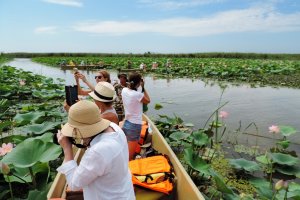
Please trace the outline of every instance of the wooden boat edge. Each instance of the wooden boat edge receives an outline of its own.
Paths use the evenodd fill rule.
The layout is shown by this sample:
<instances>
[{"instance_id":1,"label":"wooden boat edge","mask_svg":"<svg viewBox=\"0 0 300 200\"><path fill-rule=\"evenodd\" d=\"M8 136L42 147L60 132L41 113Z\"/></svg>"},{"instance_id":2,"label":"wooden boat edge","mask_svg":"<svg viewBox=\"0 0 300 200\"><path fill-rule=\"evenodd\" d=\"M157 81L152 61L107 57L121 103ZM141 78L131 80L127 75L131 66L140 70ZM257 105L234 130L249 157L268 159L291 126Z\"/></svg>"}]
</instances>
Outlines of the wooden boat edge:
<instances>
[{"instance_id":1,"label":"wooden boat edge","mask_svg":"<svg viewBox=\"0 0 300 200\"><path fill-rule=\"evenodd\" d=\"M177 180L177 199L180 200L190 199L197 200L205 200L205 199L200 192L187 173L175 154L167 143L164 138L160 132L151 120L143 113L143 120L147 121L150 126L152 130L152 144L153 148L157 150L161 153L168 155L173 165ZM65 190L66 180L64 174L58 173L55 178L47 195L47 199L56 197L56 198L60 197L65 198ZM74 149L76 152L74 159L79 163L84 151L81 149Z\"/></svg>"},{"instance_id":2,"label":"wooden boat edge","mask_svg":"<svg viewBox=\"0 0 300 200\"><path fill-rule=\"evenodd\" d=\"M192 199L195 200L205 200L205 199L192 180L184 168L175 154L167 143L166 141L160 132L151 120L145 115L143 115L144 120L148 121L148 123L151 127L153 132L152 135L152 145L154 149L155 149L161 153L168 155L174 168L177 180L177 199L180 200Z\"/></svg>"}]
</instances>

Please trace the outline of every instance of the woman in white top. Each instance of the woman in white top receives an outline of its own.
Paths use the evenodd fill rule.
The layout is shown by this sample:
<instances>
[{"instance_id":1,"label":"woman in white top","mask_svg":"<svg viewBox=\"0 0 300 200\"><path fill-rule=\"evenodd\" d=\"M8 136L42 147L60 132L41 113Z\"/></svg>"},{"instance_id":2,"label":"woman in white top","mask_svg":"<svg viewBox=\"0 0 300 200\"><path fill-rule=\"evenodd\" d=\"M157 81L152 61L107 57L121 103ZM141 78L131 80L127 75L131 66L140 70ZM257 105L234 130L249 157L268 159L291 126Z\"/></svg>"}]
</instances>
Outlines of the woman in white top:
<instances>
[{"instance_id":1,"label":"woman in white top","mask_svg":"<svg viewBox=\"0 0 300 200\"><path fill-rule=\"evenodd\" d=\"M144 81L139 73L133 73L129 75L129 84L128 88L124 88L121 93L125 112L125 121L123 126L123 130L127 138L129 151L129 160L132 160L134 158L135 150L137 146L140 135L142 124L143 104L147 104L150 103L150 98L147 92L144 87ZM141 86L142 88L142 92L137 91L137 88Z\"/></svg>"},{"instance_id":2,"label":"woman in white top","mask_svg":"<svg viewBox=\"0 0 300 200\"><path fill-rule=\"evenodd\" d=\"M135 198L131 175L128 165L128 148L126 138L121 128L114 123L100 117L99 109L92 101L83 100L71 105L68 116L68 121L57 134L58 141L63 149L64 155L64 162L57 170L62 173L65 174L68 185L71 190L77 190L82 188L84 197L85 200L134 200ZM72 145L70 138L83 139L84 145L88 147L83 156L79 165L75 161L73 156Z\"/></svg>"}]
</instances>

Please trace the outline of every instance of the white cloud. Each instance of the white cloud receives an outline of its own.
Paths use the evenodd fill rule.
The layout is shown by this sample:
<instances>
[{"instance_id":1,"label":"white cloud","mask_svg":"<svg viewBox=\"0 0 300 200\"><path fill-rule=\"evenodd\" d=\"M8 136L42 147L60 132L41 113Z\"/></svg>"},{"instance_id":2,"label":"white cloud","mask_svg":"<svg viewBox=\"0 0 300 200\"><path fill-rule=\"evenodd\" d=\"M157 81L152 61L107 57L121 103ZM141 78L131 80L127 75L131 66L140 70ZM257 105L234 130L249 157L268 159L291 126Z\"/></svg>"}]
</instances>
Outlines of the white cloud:
<instances>
[{"instance_id":1,"label":"white cloud","mask_svg":"<svg viewBox=\"0 0 300 200\"><path fill-rule=\"evenodd\" d=\"M300 12L288 14L278 13L273 7L268 6L264 7L256 7L245 9L221 12L209 17L203 18L173 18L160 20L146 21L101 21L97 22L93 21L77 23L73 28L75 31L108 35L124 35L138 33L151 33L162 34L170 36L182 36L186 37L201 36L216 34L240 32L259 32L257 31L272 32L300 31Z\"/></svg>"},{"instance_id":2,"label":"white cloud","mask_svg":"<svg viewBox=\"0 0 300 200\"><path fill-rule=\"evenodd\" d=\"M159 0L140 0L137 2L144 6L153 7L162 10L172 10L186 8L198 6L207 4L211 4L218 3L223 1L225 0L176 0L178 1L163 0L157 1Z\"/></svg>"},{"instance_id":3,"label":"white cloud","mask_svg":"<svg viewBox=\"0 0 300 200\"><path fill-rule=\"evenodd\" d=\"M42 27L37 27L34 31L35 34L53 34L57 33L57 27L53 26L46 26Z\"/></svg>"},{"instance_id":4,"label":"white cloud","mask_svg":"<svg viewBox=\"0 0 300 200\"><path fill-rule=\"evenodd\" d=\"M58 4L66 6L81 7L83 6L83 3L77 0L42 0L45 2L49 3Z\"/></svg>"}]
</instances>

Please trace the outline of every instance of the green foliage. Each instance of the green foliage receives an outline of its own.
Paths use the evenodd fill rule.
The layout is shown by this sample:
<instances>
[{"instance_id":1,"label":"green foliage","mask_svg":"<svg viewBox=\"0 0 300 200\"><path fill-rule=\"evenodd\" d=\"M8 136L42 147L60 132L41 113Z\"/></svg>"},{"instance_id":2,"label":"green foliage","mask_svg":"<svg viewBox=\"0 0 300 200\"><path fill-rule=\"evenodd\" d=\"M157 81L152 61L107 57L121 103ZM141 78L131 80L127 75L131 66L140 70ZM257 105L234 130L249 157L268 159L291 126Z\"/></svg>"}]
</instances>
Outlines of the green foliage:
<instances>
[{"instance_id":1,"label":"green foliage","mask_svg":"<svg viewBox=\"0 0 300 200\"><path fill-rule=\"evenodd\" d=\"M281 153L271 153L270 155L274 163L279 163L277 164L292 166L298 163L299 163L299 159L290 155Z\"/></svg>"},{"instance_id":2,"label":"green foliage","mask_svg":"<svg viewBox=\"0 0 300 200\"><path fill-rule=\"evenodd\" d=\"M279 126L280 128L280 132L282 135L287 137L292 135L296 133L297 132L296 129L290 126Z\"/></svg>"},{"instance_id":3,"label":"green foliage","mask_svg":"<svg viewBox=\"0 0 300 200\"><path fill-rule=\"evenodd\" d=\"M245 170L246 171L251 172L255 171L260 170L260 169L259 165L255 162L253 161L249 161L242 158L238 159L230 159L229 161L232 166L237 169Z\"/></svg>"},{"instance_id":4,"label":"green foliage","mask_svg":"<svg viewBox=\"0 0 300 200\"><path fill-rule=\"evenodd\" d=\"M61 149L58 145L48 142L44 142L43 140L39 139L32 138L28 138L14 148L12 152L3 157L2 161L3 163L15 165L14 166L22 168L31 167L39 162L48 162L57 158L61 153Z\"/></svg>"}]
</instances>

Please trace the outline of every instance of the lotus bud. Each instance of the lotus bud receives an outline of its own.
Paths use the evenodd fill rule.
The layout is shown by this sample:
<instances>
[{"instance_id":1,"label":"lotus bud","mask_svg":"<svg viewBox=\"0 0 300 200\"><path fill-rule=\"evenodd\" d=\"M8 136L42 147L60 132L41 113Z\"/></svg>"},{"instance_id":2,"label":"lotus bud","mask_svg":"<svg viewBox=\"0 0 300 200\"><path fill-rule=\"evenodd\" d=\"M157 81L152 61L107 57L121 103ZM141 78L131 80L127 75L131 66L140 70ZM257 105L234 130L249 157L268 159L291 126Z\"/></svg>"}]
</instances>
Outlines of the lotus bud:
<instances>
[{"instance_id":1,"label":"lotus bud","mask_svg":"<svg viewBox=\"0 0 300 200\"><path fill-rule=\"evenodd\" d=\"M10 169L8 165L2 162L1 163L1 168L2 172L4 175L8 175L10 173Z\"/></svg>"},{"instance_id":2,"label":"lotus bud","mask_svg":"<svg viewBox=\"0 0 300 200\"><path fill-rule=\"evenodd\" d=\"M284 189L288 189L288 181L284 181L283 187Z\"/></svg>"},{"instance_id":3,"label":"lotus bud","mask_svg":"<svg viewBox=\"0 0 300 200\"><path fill-rule=\"evenodd\" d=\"M279 180L275 185L275 190L277 190L277 191L282 189L284 187L285 181L283 180Z\"/></svg>"}]
</instances>

